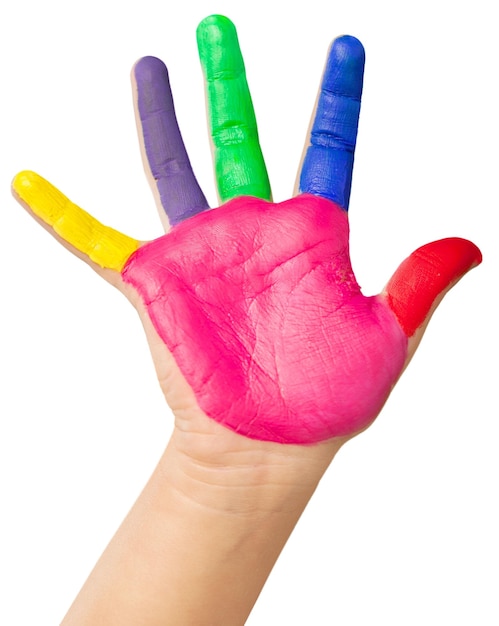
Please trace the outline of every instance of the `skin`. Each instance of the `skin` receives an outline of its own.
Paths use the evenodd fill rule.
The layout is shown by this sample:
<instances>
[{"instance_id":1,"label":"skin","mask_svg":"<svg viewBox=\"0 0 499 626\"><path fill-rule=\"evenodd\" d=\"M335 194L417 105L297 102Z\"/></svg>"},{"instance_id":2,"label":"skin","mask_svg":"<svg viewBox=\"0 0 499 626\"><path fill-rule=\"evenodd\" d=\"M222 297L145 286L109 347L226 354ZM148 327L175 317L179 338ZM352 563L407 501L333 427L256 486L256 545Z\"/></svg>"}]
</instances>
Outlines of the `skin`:
<instances>
[{"instance_id":1,"label":"skin","mask_svg":"<svg viewBox=\"0 0 499 626\"><path fill-rule=\"evenodd\" d=\"M364 52L359 40L347 36L335 41L329 54L300 179L301 194L279 205L268 203L271 193L235 28L225 17L202 21L197 33L201 62L205 74L218 185L221 199L234 198L210 212L191 168L176 120L166 66L151 56L141 60L134 69L143 151L172 231L144 245L99 224L35 174L18 175L13 186L20 199L72 246L106 269L119 270L121 280L136 291L154 327L191 388L201 409L210 417L246 437L277 442L307 444L359 432L368 426L380 411L408 359L408 340L424 322L437 296L480 258L475 248L457 239L438 245L438 263L449 264L452 269L438 273L439 281L421 280L435 273L425 267L425 250L401 266L382 296L366 298L361 293L349 262L347 213L362 88ZM409 282L420 285L411 298Z\"/></svg>"},{"instance_id":2,"label":"skin","mask_svg":"<svg viewBox=\"0 0 499 626\"><path fill-rule=\"evenodd\" d=\"M347 216L364 60L362 46L355 38L343 37L332 43L311 137L301 169L299 194L284 203L271 204L263 156L255 147L256 132L235 133L233 142L213 142L220 197L229 200L213 211L198 201L191 212L190 197L203 198L178 137L160 144L141 103L156 111L162 132L176 137L177 128L163 63L140 60L134 69L140 135L147 171L153 173L153 193L161 200L168 232L152 242L142 243L102 225L32 171L19 174L12 185L17 199L70 249L126 295L139 312L152 352L162 389L175 417L175 431L153 476L101 558L66 617L63 624L243 624L278 555L326 468L340 447L372 421L416 349L430 317L447 290L482 259L473 243L455 237L423 246L404 261L378 297L365 298L360 292L349 261ZM234 28L227 18L212 16L203 21L198 31L200 55L209 83L211 59L222 84L208 94L212 136L216 134L224 110L244 128L253 129L254 116L246 80L233 81L233 68L242 66ZM248 196L248 180L261 192ZM161 171L161 163L181 164Z\"/></svg>"}]
</instances>

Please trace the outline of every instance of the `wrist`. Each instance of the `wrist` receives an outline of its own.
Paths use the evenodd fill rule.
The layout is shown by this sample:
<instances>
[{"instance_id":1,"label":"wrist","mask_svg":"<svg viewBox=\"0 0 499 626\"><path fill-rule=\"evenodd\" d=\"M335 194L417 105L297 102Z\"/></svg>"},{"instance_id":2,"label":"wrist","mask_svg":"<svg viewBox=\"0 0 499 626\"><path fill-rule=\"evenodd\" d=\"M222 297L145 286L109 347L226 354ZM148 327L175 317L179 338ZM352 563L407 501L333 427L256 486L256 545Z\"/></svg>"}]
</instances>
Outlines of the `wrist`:
<instances>
[{"instance_id":1,"label":"wrist","mask_svg":"<svg viewBox=\"0 0 499 626\"><path fill-rule=\"evenodd\" d=\"M280 513L285 514L301 513L325 471L345 439L332 439L315 445L293 445L254 440L242 436L210 419L198 409L189 415L189 420L178 419L171 439L158 467L169 487L177 489L196 504L243 517Z\"/></svg>"},{"instance_id":2,"label":"wrist","mask_svg":"<svg viewBox=\"0 0 499 626\"><path fill-rule=\"evenodd\" d=\"M179 616L189 614L193 620L178 623L214 624L233 626L244 623L279 555L329 463L340 446L338 441L316 446L298 447L248 440L213 422L210 434L197 432L193 443L193 435L176 429L156 471L157 498L154 505L158 517L176 538L174 542L180 549L175 560L183 566L175 575L175 601ZM190 589L182 601L185 588ZM171 546L167 551L171 559ZM203 614L204 620L196 621Z\"/></svg>"},{"instance_id":3,"label":"wrist","mask_svg":"<svg viewBox=\"0 0 499 626\"><path fill-rule=\"evenodd\" d=\"M333 441L313 446L288 446L246 439L210 420L205 415L189 413L191 418L187 422L178 417L172 438L147 485L101 558L63 622L68 625L98 624L130 626L140 623L147 626L160 623L235 626L245 622L277 558L327 466L341 443Z\"/></svg>"}]
</instances>

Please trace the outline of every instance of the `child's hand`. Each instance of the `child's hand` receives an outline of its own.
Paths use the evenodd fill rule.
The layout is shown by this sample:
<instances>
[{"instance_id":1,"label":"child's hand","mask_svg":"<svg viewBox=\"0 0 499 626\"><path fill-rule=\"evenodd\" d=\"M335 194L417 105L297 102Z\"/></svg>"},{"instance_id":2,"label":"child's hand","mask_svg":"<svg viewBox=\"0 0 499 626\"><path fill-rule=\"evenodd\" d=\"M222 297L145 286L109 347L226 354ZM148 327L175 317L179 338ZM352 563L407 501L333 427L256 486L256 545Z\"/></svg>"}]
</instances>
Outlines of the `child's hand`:
<instances>
[{"instance_id":1,"label":"child's hand","mask_svg":"<svg viewBox=\"0 0 499 626\"><path fill-rule=\"evenodd\" d=\"M155 193L163 210L168 233L151 242L141 243L100 224L38 175L27 171L16 176L13 186L17 198L72 250L136 303L148 334L163 390L176 416L196 404L210 418L249 438L285 443L306 444L357 433L372 423L416 348L428 320L444 293L482 258L476 246L463 239L448 239L423 246L402 263L379 297L362 296L349 261L347 214L363 77L364 53L361 44L351 36L337 39L330 50L308 148L302 166L297 196L274 205L258 140L256 124L235 29L226 18L214 16L203 21L198 30L200 54L205 73L218 188L223 205L210 211L191 169L176 122L166 69L158 59L144 58L133 68L143 146Z\"/></svg>"}]
</instances>

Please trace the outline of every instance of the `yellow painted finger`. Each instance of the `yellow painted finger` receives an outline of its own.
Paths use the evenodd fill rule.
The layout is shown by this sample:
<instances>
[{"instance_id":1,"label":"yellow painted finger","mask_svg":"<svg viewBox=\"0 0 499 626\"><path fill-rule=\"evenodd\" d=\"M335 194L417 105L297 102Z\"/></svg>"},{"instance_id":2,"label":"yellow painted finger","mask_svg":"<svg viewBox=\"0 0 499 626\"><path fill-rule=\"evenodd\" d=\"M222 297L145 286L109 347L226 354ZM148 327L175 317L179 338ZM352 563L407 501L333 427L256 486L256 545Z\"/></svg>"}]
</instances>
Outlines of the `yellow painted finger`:
<instances>
[{"instance_id":1,"label":"yellow painted finger","mask_svg":"<svg viewBox=\"0 0 499 626\"><path fill-rule=\"evenodd\" d=\"M36 173L29 171L25 171L18 174L13 180L13 190L20 200L26 204L36 216L53 228L54 231L68 243L103 268L121 271L129 257L140 245L138 241L102 224L88 213L76 205L50 183Z\"/></svg>"}]
</instances>

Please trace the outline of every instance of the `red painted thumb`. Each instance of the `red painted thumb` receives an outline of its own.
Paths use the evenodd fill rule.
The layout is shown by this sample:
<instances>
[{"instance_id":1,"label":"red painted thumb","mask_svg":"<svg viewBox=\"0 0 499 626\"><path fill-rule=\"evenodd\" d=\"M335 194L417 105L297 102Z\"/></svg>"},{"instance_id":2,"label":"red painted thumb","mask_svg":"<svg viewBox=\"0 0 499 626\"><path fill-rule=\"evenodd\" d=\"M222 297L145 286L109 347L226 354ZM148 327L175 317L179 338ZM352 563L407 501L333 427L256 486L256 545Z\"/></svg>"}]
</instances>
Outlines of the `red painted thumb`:
<instances>
[{"instance_id":1,"label":"red painted thumb","mask_svg":"<svg viewBox=\"0 0 499 626\"><path fill-rule=\"evenodd\" d=\"M447 290L472 268L482 262L482 256L480 251L472 242L459 238L447 238L427 244L413 252L398 268L388 283L385 290L389 306L393 311L406 335L410 338L424 322L438 296Z\"/></svg>"}]
</instances>

